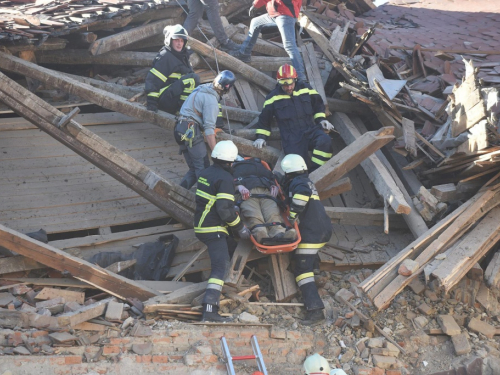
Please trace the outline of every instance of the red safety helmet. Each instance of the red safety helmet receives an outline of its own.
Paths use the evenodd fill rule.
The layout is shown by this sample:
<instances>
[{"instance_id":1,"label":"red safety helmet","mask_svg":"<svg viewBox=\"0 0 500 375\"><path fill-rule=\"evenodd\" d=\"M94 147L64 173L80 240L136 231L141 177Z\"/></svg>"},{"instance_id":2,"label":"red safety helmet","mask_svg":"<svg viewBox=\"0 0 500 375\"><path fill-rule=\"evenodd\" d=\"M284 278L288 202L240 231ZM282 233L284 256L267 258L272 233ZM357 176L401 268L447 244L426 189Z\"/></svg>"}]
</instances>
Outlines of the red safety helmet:
<instances>
[{"instance_id":1,"label":"red safety helmet","mask_svg":"<svg viewBox=\"0 0 500 375\"><path fill-rule=\"evenodd\" d=\"M280 67L277 72L277 79L278 83L283 84L290 84L294 81L289 81L292 80L296 80L298 76L296 69L292 66L288 64L285 64Z\"/></svg>"}]
</instances>

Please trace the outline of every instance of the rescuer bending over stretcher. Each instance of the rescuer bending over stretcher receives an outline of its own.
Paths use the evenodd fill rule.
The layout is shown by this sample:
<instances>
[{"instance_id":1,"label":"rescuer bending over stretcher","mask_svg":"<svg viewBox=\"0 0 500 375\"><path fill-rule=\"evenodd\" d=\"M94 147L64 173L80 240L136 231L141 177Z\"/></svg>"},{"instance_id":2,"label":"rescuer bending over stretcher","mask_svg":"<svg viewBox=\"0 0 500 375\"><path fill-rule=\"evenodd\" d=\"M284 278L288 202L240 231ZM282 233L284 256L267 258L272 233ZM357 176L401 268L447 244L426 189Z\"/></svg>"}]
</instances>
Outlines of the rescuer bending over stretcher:
<instances>
[{"instance_id":1,"label":"rescuer bending over stretcher","mask_svg":"<svg viewBox=\"0 0 500 375\"><path fill-rule=\"evenodd\" d=\"M235 184L242 197L242 201L240 207L241 215L246 226L251 230L252 234L257 242L262 243L265 238L269 238L287 240L291 242L296 239L297 235L294 228L287 230L281 223L283 222L276 199L279 189L276 183L274 174L263 165L259 159L255 158L240 161L233 163L233 175Z\"/></svg>"}]
</instances>

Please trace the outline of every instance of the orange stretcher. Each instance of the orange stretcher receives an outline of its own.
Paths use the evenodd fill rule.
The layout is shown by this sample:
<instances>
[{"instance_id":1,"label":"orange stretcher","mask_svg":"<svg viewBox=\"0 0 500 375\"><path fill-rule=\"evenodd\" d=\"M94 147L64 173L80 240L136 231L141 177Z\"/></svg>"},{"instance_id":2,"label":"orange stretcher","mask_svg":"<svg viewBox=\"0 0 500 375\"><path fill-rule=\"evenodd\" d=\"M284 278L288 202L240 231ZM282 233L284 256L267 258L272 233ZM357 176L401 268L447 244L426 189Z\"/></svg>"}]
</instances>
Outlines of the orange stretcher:
<instances>
[{"instance_id":1,"label":"orange stretcher","mask_svg":"<svg viewBox=\"0 0 500 375\"><path fill-rule=\"evenodd\" d=\"M270 254L283 253L290 252L296 249L298 245L301 241L301 236L296 220L293 226L297 234L297 238L295 241L286 243L279 243L271 245L265 245L257 242L253 235L251 235L250 239L255 246L258 251L264 254ZM288 219L289 211L289 207L283 209L282 205L277 204L280 209L283 223L288 228L292 227L292 226ZM275 179L276 186L278 186L279 190L277 197L278 200L284 202L286 198L280 186ZM272 171L267 162L261 160L261 162L267 169ZM281 223L272 223L272 225L281 225ZM250 157L245 157L244 160L251 159Z\"/></svg>"}]
</instances>

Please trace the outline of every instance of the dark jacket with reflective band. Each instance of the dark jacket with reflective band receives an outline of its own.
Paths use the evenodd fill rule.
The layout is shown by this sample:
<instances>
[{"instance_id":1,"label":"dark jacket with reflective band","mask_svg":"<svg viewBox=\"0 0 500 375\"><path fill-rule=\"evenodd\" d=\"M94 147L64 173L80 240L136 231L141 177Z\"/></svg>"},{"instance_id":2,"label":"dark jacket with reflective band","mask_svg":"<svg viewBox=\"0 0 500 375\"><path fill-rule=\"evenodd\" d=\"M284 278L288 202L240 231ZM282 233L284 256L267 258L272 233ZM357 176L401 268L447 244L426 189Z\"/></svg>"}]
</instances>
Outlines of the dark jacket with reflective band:
<instances>
[{"instance_id":1,"label":"dark jacket with reflective band","mask_svg":"<svg viewBox=\"0 0 500 375\"><path fill-rule=\"evenodd\" d=\"M148 103L153 103L157 105L160 96L170 85L186 74L194 72L189 62L189 57L186 47L180 52L174 52L165 46L159 51L159 52L153 61L152 69L148 72L145 82L145 88Z\"/></svg>"},{"instance_id":2,"label":"dark jacket with reflective band","mask_svg":"<svg viewBox=\"0 0 500 375\"><path fill-rule=\"evenodd\" d=\"M244 186L250 190L256 187L261 187L270 189L271 185L276 185L274 174L261 163L260 159L254 158L238 162L233 164L233 175L235 184Z\"/></svg>"},{"instance_id":3,"label":"dark jacket with reflective band","mask_svg":"<svg viewBox=\"0 0 500 375\"><path fill-rule=\"evenodd\" d=\"M228 236L227 226L236 231L240 230L244 226L241 220L234 208L234 193L235 189L232 175L219 165L215 164L201 172L198 180L196 196L196 209L194 219L194 230L197 237L201 240L208 240L213 238L217 238L221 235Z\"/></svg>"},{"instance_id":4,"label":"dark jacket with reflective band","mask_svg":"<svg viewBox=\"0 0 500 375\"><path fill-rule=\"evenodd\" d=\"M289 139L294 139L294 142L302 138L309 129L316 127L321 129L320 121L325 119L325 106L320 95L309 84L301 82L296 82L292 97L286 94L279 85L267 95L256 129L257 138L267 139L270 134L271 126L271 122L274 116L280 129L281 139L285 142Z\"/></svg>"},{"instance_id":5,"label":"dark jacket with reflective band","mask_svg":"<svg viewBox=\"0 0 500 375\"><path fill-rule=\"evenodd\" d=\"M324 207L320 200L316 188L309 178L307 174L302 174L293 179L286 188L285 193L287 197L290 208L290 217L300 219L299 228L302 239L299 249L309 244L323 244L329 241L332 234L332 226L330 218L326 214Z\"/></svg>"}]
</instances>

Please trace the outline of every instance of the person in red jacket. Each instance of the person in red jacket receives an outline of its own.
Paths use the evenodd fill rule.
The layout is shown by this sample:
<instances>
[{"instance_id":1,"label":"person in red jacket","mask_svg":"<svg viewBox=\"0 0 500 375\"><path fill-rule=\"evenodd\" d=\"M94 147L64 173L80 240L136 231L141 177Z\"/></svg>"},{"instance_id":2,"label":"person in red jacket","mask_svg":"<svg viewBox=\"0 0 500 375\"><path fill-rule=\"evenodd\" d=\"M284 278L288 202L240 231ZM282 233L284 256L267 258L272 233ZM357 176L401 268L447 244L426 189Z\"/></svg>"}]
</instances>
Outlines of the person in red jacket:
<instances>
[{"instance_id":1,"label":"person in red jacket","mask_svg":"<svg viewBox=\"0 0 500 375\"><path fill-rule=\"evenodd\" d=\"M256 9L266 5L267 14L253 18L250 24L249 31L246 39L241 46L236 52L230 52L230 54L244 62L251 62L251 52L258 39L259 34L264 27L271 26L277 26L281 35L284 47L290 58L294 67L297 71L299 81L307 81L302 57L296 43L295 28L295 24L302 4L302 0L254 0L249 12L250 17L253 17Z\"/></svg>"}]
</instances>

